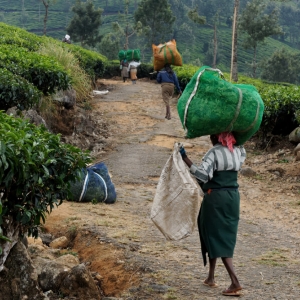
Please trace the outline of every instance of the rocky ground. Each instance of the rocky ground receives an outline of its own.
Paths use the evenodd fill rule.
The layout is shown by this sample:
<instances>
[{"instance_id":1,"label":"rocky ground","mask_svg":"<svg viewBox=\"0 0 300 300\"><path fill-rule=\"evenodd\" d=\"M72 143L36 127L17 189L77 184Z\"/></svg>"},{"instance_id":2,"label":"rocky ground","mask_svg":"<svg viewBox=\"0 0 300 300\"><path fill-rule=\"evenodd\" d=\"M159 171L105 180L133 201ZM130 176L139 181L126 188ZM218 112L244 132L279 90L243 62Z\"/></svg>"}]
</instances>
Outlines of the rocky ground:
<instances>
[{"instance_id":1,"label":"rocky ground","mask_svg":"<svg viewBox=\"0 0 300 300\"><path fill-rule=\"evenodd\" d=\"M108 167L118 194L118 201L112 205L70 202L66 201L48 217L45 226L46 231L56 237L68 235L72 231L74 239L64 252L75 256L88 267L90 271L98 274L99 284L102 291L102 299L120 298L141 300L172 299L226 299L221 294L222 290L229 286L229 278L221 262L217 263L216 278L219 288L208 288L202 284L208 270L202 263L200 249L198 231L182 241L172 242L166 240L149 218L157 183L162 169L172 151L174 142L184 142L189 155L195 163L200 162L202 156L210 147L209 138L205 137L189 140L184 139L184 133L176 109L177 98L172 99L172 120L164 119L165 111L160 92L160 86L153 81L139 79L136 85L116 79L99 81L99 89L109 89L109 94L94 97L90 105L91 122L94 126L85 138L64 137L66 141L76 141L77 146L83 145L91 150L95 161L104 161ZM298 299L300 294L300 247L300 162L295 162L292 153L293 146L288 143L275 145L267 151L258 150L254 139L245 145L248 155L243 173L239 175L241 199L241 217L234 260L235 267L243 288L243 299Z\"/></svg>"}]
</instances>

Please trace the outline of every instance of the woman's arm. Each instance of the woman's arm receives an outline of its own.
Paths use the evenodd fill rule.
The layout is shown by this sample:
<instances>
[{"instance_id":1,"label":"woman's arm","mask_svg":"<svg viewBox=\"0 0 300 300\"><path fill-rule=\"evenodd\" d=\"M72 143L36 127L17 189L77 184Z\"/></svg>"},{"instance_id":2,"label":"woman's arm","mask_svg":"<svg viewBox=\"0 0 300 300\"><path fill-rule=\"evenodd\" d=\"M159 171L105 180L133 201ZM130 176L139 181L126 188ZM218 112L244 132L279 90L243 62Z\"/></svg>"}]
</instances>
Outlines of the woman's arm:
<instances>
[{"instance_id":1,"label":"woman's arm","mask_svg":"<svg viewBox=\"0 0 300 300\"><path fill-rule=\"evenodd\" d=\"M192 161L188 158L184 148L182 146L179 151L181 155L183 160L187 165L189 168L192 175L194 175L197 180L202 182L205 183L210 180L213 176L214 166L214 153L210 151L210 156L206 157L209 159L203 159L202 162L199 167L198 167L192 163Z\"/></svg>"}]
</instances>

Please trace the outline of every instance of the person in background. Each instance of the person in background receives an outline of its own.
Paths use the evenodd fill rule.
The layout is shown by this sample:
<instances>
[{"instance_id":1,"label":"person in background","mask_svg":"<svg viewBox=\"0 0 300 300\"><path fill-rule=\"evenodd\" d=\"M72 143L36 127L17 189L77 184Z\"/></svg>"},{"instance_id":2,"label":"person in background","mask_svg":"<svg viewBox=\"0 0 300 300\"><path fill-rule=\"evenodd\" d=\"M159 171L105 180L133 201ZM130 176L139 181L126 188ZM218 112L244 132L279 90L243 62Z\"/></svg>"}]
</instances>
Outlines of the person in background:
<instances>
[{"instance_id":1,"label":"person in background","mask_svg":"<svg viewBox=\"0 0 300 300\"><path fill-rule=\"evenodd\" d=\"M141 63L136 61L132 61L129 63L128 70L130 74L130 77L132 81L132 84L136 84L137 76L137 68L140 64Z\"/></svg>"},{"instance_id":2,"label":"person in background","mask_svg":"<svg viewBox=\"0 0 300 300\"><path fill-rule=\"evenodd\" d=\"M158 73L157 78L157 82L161 84L162 92L162 97L164 102L166 106L166 114L165 118L169 120L171 119L170 102L170 101L173 97L175 85L180 96L182 94L176 74L172 69L170 65L171 64L165 64L164 69L163 69Z\"/></svg>"},{"instance_id":3,"label":"person in background","mask_svg":"<svg viewBox=\"0 0 300 300\"><path fill-rule=\"evenodd\" d=\"M123 59L120 64L121 72L121 76L123 80L123 82L127 82L126 81L129 75L128 74L128 63L127 59Z\"/></svg>"},{"instance_id":4,"label":"person in background","mask_svg":"<svg viewBox=\"0 0 300 300\"><path fill-rule=\"evenodd\" d=\"M191 174L193 174L202 188L204 195L198 218L198 224L203 261L205 266L207 262L206 254L208 254L209 266L209 270L208 275L203 284L209 287L217 287L214 276L217 258L221 257L223 263L231 279L231 284L227 289L223 290L222 294L228 296L239 296L242 289L234 270L232 259L236 242L239 218L240 198L237 179L238 173L246 158L246 152L243 146L234 146L236 141L232 133L224 132L225 133L211 135L210 137L213 147L205 154L199 167L195 166L187 155L184 148L181 147L180 152L183 160L190 169Z\"/></svg>"},{"instance_id":5,"label":"person in background","mask_svg":"<svg viewBox=\"0 0 300 300\"><path fill-rule=\"evenodd\" d=\"M63 42L70 44L71 44L70 36L69 35L65 35L65 36L62 41Z\"/></svg>"}]
</instances>

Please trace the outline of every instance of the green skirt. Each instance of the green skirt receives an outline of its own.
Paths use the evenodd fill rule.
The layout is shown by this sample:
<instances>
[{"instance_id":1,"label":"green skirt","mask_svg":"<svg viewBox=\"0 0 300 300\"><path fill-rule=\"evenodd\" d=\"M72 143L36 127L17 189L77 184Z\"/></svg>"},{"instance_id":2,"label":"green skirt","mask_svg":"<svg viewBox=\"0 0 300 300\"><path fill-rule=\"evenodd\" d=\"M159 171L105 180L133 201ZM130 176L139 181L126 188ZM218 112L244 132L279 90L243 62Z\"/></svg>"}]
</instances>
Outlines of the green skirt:
<instances>
[{"instance_id":1,"label":"green skirt","mask_svg":"<svg viewBox=\"0 0 300 300\"><path fill-rule=\"evenodd\" d=\"M234 250L236 242L239 218L240 202L240 198L237 181L237 172L229 171L223 171L221 172L215 172L212 180L201 187L205 193L198 218L198 225L200 236L201 248L204 264L205 266L207 262L206 253L209 258L226 257L233 257Z\"/></svg>"}]
</instances>

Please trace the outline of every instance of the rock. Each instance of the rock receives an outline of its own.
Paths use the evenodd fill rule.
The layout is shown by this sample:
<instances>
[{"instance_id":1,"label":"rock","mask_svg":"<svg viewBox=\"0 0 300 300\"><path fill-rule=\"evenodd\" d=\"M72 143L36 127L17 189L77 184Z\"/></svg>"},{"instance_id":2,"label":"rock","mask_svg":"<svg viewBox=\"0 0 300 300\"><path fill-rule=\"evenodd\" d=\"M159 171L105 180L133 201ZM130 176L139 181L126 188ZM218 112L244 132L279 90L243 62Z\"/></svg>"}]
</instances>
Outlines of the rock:
<instances>
[{"instance_id":1,"label":"rock","mask_svg":"<svg viewBox=\"0 0 300 300\"><path fill-rule=\"evenodd\" d=\"M36 110L31 109L26 111L26 110L21 111L16 107L11 107L13 108L9 108L6 112L6 114L16 117L21 117L28 120L29 122L38 126L41 125L45 126L48 130L50 130L49 129L44 119L38 114Z\"/></svg>"},{"instance_id":2,"label":"rock","mask_svg":"<svg viewBox=\"0 0 300 300\"><path fill-rule=\"evenodd\" d=\"M43 246L43 243L40 237L36 238L31 237L27 237L28 245L33 245L31 244L36 245Z\"/></svg>"},{"instance_id":3,"label":"rock","mask_svg":"<svg viewBox=\"0 0 300 300\"><path fill-rule=\"evenodd\" d=\"M276 176L280 176L281 177L284 175L285 171L285 170L279 167L271 167L267 168L267 171L272 173L276 175Z\"/></svg>"},{"instance_id":4,"label":"rock","mask_svg":"<svg viewBox=\"0 0 300 300\"><path fill-rule=\"evenodd\" d=\"M18 242L11 250L9 254L5 263L5 268L10 272L3 270L0 274L0 299L3 300L29 299L32 300L46 300L47 298L43 293L41 289L38 284L38 277L37 273L27 252L26 248L22 242Z\"/></svg>"},{"instance_id":5,"label":"rock","mask_svg":"<svg viewBox=\"0 0 300 300\"><path fill-rule=\"evenodd\" d=\"M244 167L246 168L242 168L240 171L240 174L246 177L252 177L256 175L256 172L252 169L249 167Z\"/></svg>"},{"instance_id":6,"label":"rock","mask_svg":"<svg viewBox=\"0 0 300 300\"><path fill-rule=\"evenodd\" d=\"M44 244L48 246L49 246L53 239L53 236L49 233L39 233L39 236L43 243Z\"/></svg>"},{"instance_id":7,"label":"rock","mask_svg":"<svg viewBox=\"0 0 300 300\"><path fill-rule=\"evenodd\" d=\"M68 237L63 236L62 237L58 237L60 238L55 239L51 242L49 246L53 248L59 249L60 248L66 248L68 246L69 242L70 241L66 238Z\"/></svg>"},{"instance_id":8,"label":"rock","mask_svg":"<svg viewBox=\"0 0 300 300\"><path fill-rule=\"evenodd\" d=\"M296 143L300 143L300 127L298 127L292 131L289 135L289 141L292 142Z\"/></svg>"},{"instance_id":9,"label":"rock","mask_svg":"<svg viewBox=\"0 0 300 300\"><path fill-rule=\"evenodd\" d=\"M76 91L73 89L68 89L70 90L60 91L59 91L55 94L54 99L56 101L60 102L66 109L70 109L74 107L76 104Z\"/></svg>"},{"instance_id":10,"label":"rock","mask_svg":"<svg viewBox=\"0 0 300 300\"><path fill-rule=\"evenodd\" d=\"M59 290L61 283L67 275L70 270L70 268L54 261L49 261L49 262L45 264L41 272L38 276L38 280L41 287L43 291L53 290L55 291Z\"/></svg>"},{"instance_id":11,"label":"rock","mask_svg":"<svg viewBox=\"0 0 300 300\"><path fill-rule=\"evenodd\" d=\"M32 123L38 126L40 125L44 125L49 131L49 129L44 119L38 114L36 110L34 110L30 109L30 110L22 112L24 119L28 119L30 123Z\"/></svg>"},{"instance_id":12,"label":"rock","mask_svg":"<svg viewBox=\"0 0 300 300\"><path fill-rule=\"evenodd\" d=\"M72 268L80 263L78 258L73 255L69 254L67 254L59 257L55 260L56 262L57 263L62 264L69 267L70 268Z\"/></svg>"},{"instance_id":13,"label":"rock","mask_svg":"<svg viewBox=\"0 0 300 300\"><path fill-rule=\"evenodd\" d=\"M68 273L66 277L64 278L60 287L60 291L65 295L79 299L100 300L100 294L98 288L93 279L91 275L84 265L85 264L79 264L71 269Z\"/></svg>"},{"instance_id":14,"label":"rock","mask_svg":"<svg viewBox=\"0 0 300 300\"><path fill-rule=\"evenodd\" d=\"M293 153L296 157L296 161L300 160L300 142L295 148L293 151Z\"/></svg>"},{"instance_id":15,"label":"rock","mask_svg":"<svg viewBox=\"0 0 300 300\"><path fill-rule=\"evenodd\" d=\"M165 293L169 291L170 287L165 285L153 284L151 284L147 287L152 290L159 293Z\"/></svg>"}]
</instances>

